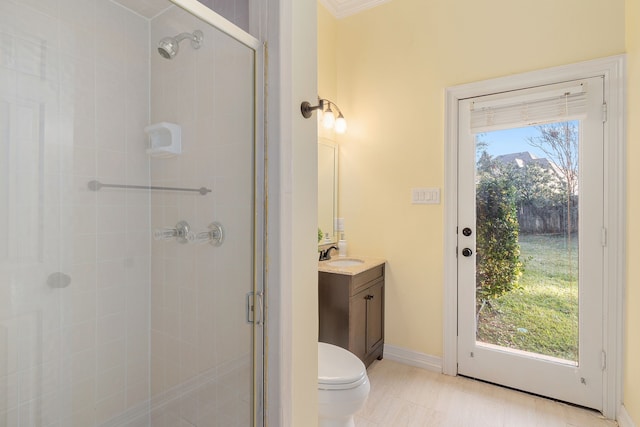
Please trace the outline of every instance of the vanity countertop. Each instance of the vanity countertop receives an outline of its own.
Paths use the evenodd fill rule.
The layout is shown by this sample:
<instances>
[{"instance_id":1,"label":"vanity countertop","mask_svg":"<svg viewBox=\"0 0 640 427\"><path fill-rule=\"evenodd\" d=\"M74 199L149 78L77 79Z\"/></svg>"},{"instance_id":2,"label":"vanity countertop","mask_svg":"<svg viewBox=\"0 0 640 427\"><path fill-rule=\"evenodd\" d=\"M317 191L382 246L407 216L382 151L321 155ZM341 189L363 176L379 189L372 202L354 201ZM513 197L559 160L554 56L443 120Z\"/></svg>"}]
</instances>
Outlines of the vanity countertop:
<instances>
[{"instance_id":1,"label":"vanity countertop","mask_svg":"<svg viewBox=\"0 0 640 427\"><path fill-rule=\"evenodd\" d=\"M355 256L342 257L334 256L330 260L318 262L318 271L321 272L349 275L355 275L381 265L385 264L386 260L378 258ZM338 261L340 260L362 260L362 263L352 266L333 266L329 264L333 261Z\"/></svg>"}]
</instances>

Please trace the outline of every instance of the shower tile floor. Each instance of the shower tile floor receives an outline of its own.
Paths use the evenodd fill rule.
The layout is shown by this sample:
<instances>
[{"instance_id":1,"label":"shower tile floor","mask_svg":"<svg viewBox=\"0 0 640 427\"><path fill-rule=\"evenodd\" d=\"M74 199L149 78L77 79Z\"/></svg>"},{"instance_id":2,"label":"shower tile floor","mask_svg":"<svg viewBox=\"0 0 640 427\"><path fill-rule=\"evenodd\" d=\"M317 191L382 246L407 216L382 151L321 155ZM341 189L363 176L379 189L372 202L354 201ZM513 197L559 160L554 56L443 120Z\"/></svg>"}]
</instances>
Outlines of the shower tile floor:
<instances>
[{"instance_id":1,"label":"shower tile floor","mask_svg":"<svg viewBox=\"0 0 640 427\"><path fill-rule=\"evenodd\" d=\"M200 382L197 386L187 392L179 392L179 395L170 401L152 409L151 414L142 417L126 425L126 427L247 427L251 425L251 397L249 392L251 381L251 366L247 364L209 380Z\"/></svg>"}]
</instances>

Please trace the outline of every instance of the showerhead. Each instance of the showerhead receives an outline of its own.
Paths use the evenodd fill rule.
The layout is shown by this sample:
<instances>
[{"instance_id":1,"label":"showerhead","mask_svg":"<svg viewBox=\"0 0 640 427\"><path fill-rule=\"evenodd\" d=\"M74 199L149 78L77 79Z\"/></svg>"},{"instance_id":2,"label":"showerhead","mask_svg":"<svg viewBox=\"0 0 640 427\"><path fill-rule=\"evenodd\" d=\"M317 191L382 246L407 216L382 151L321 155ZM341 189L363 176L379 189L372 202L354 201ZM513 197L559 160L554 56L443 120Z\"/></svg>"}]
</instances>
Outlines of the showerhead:
<instances>
[{"instance_id":1,"label":"showerhead","mask_svg":"<svg viewBox=\"0 0 640 427\"><path fill-rule=\"evenodd\" d=\"M160 40L158 44L158 51L161 56L166 59L171 59L177 55L179 50L179 44L183 39L191 39L191 45L194 49L198 49L201 47L203 40L203 34L201 30L196 30L192 33L182 33L174 37L166 37Z\"/></svg>"}]
</instances>

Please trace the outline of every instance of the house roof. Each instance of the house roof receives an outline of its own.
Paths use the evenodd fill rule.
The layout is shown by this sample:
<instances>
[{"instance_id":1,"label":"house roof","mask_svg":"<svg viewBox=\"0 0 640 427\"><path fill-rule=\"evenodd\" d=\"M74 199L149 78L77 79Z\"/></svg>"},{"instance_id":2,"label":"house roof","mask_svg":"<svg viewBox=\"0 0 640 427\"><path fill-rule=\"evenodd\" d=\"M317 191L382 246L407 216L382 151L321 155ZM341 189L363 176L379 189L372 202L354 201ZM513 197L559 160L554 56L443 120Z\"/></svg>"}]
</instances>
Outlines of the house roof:
<instances>
[{"instance_id":1,"label":"house roof","mask_svg":"<svg viewBox=\"0 0 640 427\"><path fill-rule=\"evenodd\" d=\"M496 156L495 160L505 164L514 164L518 167L521 168L529 164L535 164L546 170L552 171L558 178L562 179L563 175L559 167L552 161L546 158L539 158L534 154L527 151L525 152L513 153Z\"/></svg>"}]
</instances>

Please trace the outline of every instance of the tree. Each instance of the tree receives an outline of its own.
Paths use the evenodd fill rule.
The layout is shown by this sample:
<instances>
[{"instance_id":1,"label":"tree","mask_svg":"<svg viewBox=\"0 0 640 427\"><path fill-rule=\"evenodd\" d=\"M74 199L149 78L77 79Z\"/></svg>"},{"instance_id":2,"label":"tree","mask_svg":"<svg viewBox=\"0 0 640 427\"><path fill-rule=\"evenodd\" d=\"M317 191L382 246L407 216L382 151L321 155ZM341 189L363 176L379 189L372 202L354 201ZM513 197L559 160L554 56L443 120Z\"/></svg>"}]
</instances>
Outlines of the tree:
<instances>
[{"instance_id":1,"label":"tree","mask_svg":"<svg viewBox=\"0 0 640 427\"><path fill-rule=\"evenodd\" d=\"M560 171L564 179L567 197L577 194L578 178L578 142L578 134L576 122L563 122L561 123L554 123L536 126L536 129L540 132L539 136L527 138L528 143L532 146L538 148L548 156L549 160L553 161Z\"/></svg>"},{"instance_id":2,"label":"tree","mask_svg":"<svg viewBox=\"0 0 640 427\"><path fill-rule=\"evenodd\" d=\"M536 163L528 163L520 167L513 165L504 165L503 172L513 184L516 189L516 204L520 207L528 206L539 207L545 207L558 201L558 195L561 194L558 181L553 179L553 177L549 171Z\"/></svg>"},{"instance_id":3,"label":"tree","mask_svg":"<svg viewBox=\"0 0 640 427\"><path fill-rule=\"evenodd\" d=\"M573 198L577 193L579 174L579 165L578 160L579 150L578 146L579 142L577 126L575 121L566 121L568 122L554 123L536 126L537 130L541 133L539 136L526 138L529 144L542 150L548 157L559 169L563 177L565 188L565 198L567 218L567 243L569 260L571 260L572 254L572 202Z\"/></svg>"},{"instance_id":4,"label":"tree","mask_svg":"<svg viewBox=\"0 0 640 427\"><path fill-rule=\"evenodd\" d=\"M563 209L564 197L564 185L557 168L546 159L537 159L534 155L530 161L520 161L510 157L506 161L500 156L495 158L488 154L486 150L478 151L476 166L479 178L485 174L504 176L515 188L515 200L519 223L519 232L546 230L544 231L558 230L558 216L553 215Z\"/></svg>"}]
</instances>

